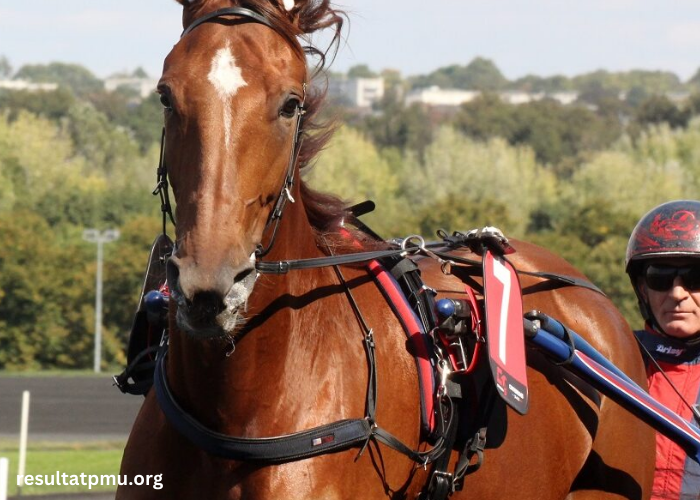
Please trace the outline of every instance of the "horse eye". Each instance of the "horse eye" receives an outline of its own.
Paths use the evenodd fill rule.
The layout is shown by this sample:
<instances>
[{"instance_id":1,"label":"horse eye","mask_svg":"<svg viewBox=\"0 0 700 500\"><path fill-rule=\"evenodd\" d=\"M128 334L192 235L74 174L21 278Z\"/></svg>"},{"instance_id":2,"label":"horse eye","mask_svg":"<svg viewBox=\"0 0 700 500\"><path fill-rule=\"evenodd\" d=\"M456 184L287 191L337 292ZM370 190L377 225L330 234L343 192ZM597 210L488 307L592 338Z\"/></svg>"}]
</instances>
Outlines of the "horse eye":
<instances>
[{"instance_id":1,"label":"horse eye","mask_svg":"<svg viewBox=\"0 0 700 500\"><path fill-rule=\"evenodd\" d=\"M301 103L299 99L292 97L287 100L284 104L280 111L280 115L286 118L293 118L295 115L297 110Z\"/></svg>"},{"instance_id":2,"label":"horse eye","mask_svg":"<svg viewBox=\"0 0 700 500\"><path fill-rule=\"evenodd\" d=\"M169 97L165 93L161 93L160 96L160 101L163 106L168 110L172 110L172 105Z\"/></svg>"}]
</instances>

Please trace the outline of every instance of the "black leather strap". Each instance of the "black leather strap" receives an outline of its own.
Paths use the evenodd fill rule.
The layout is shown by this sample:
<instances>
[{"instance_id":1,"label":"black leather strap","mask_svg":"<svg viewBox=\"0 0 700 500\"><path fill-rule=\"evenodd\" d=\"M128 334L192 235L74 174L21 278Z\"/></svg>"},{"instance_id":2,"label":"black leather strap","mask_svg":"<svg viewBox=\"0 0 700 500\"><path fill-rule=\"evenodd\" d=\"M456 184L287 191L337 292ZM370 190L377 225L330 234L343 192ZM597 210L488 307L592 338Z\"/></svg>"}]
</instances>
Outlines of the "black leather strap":
<instances>
[{"instance_id":1,"label":"black leather strap","mask_svg":"<svg viewBox=\"0 0 700 500\"><path fill-rule=\"evenodd\" d=\"M391 250L386 250L356 253L304 259L281 261L257 261L255 265L257 271L266 274L285 274L293 270L299 270L350 264L355 263L359 263L399 255L405 251L397 248Z\"/></svg>"},{"instance_id":2,"label":"black leather strap","mask_svg":"<svg viewBox=\"0 0 700 500\"><path fill-rule=\"evenodd\" d=\"M531 276L547 280L551 280L569 286L576 286L589 289L605 296L606 294L598 287L589 281L585 279L563 274L543 272L536 272L517 270L516 268L516 272L521 275ZM481 266L481 262L476 260L459 257L443 251L433 250L433 252L440 257L458 264L471 265L476 265Z\"/></svg>"},{"instance_id":3,"label":"black leather strap","mask_svg":"<svg viewBox=\"0 0 700 500\"><path fill-rule=\"evenodd\" d=\"M305 431L281 436L261 438L251 438L233 437L210 430L183 409L177 402L168 385L165 367L165 356L160 356L156 364L154 384L159 404L169 422L183 435L196 446L215 456L241 461L255 461L269 463L280 463L302 459L345 449L362 444L372 437L374 428L368 419L353 419L341 420Z\"/></svg>"},{"instance_id":4,"label":"black leather strap","mask_svg":"<svg viewBox=\"0 0 700 500\"><path fill-rule=\"evenodd\" d=\"M233 7L229 8L222 8L205 15L195 20L185 29L181 35L181 39L183 37L202 24L216 18L226 16L240 16L257 22L267 26L273 29L276 29L267 18L260 14L250 9L243 7Z\"/></svg>"}]
</instances>

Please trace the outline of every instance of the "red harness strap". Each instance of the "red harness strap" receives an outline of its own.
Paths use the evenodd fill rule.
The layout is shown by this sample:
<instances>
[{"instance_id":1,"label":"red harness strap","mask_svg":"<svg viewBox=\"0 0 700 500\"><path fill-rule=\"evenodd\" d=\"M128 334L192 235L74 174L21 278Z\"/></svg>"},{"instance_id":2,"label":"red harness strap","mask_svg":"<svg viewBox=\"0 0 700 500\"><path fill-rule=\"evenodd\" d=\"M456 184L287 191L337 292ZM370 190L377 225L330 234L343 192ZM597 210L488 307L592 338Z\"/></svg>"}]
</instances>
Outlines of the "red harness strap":
<instances>
[{"instance_id":1,"label":"red harness strap","mask_svg":"<svg viewBox=\"0 0 700 500\"><path fill-rule=\"evenodd\" d=\"M409 304L399 285L390 273L378 261L371 261L368 266L379 288L402 325L410 343L411 350L415 357L419 380L419 387L421 398L421 415L424 428L430 433L435 429L435 403L434 399L436 383L435 376L435 357L433 353L432 340L424 330L416 314Z\"/></svg>"}]
</instances>

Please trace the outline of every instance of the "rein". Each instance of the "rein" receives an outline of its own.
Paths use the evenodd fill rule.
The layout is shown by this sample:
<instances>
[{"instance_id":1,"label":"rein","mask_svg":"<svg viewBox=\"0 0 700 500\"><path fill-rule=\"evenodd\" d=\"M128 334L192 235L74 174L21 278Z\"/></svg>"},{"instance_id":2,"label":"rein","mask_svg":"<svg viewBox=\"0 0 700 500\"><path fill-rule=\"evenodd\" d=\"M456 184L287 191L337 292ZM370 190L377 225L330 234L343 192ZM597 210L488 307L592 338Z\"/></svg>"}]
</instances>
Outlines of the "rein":
<instances>
[{"instance_id":1,"label":"rein","mask_svg":"<svg viewBox=\"0 0 700 500\"><path fill-rule=\"evenodd\" d=\"M336 255L303 259L257 262L255 265L256 271L262 274L285 274L291 271L311 269L341 265L363 263L378 259L422 253L437 260L444 266L460 265L480 267L482 262L476 260L456 256L446 252L462 248L472 248L474 242L480 241L476 233L472 231L465 235L460 233L445 238L443 242L437 242L425 243L421 241L419 245L410 244L414 236L395 241L401 248ZM556 282L564 286L576 286L588 289L605 296L603 291L588 280L564 274L534 271L516 270L518 274L525 275Z\"/></svg>"}]
</instances>

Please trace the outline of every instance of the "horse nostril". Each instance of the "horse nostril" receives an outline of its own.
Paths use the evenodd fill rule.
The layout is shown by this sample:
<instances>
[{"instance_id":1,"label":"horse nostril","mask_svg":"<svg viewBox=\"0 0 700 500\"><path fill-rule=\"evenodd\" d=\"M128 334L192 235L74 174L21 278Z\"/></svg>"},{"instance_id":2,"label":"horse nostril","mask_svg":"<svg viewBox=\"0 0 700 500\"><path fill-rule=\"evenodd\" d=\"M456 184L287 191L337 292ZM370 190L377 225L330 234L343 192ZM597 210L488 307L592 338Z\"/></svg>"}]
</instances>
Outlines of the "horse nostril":
<instances>
[{"instance_id":1,"label":"horse nostril","mask_svg":"<svg viewBox=\"0 0 700 500\"><path fill-rule=\"evenodd\" d=\"M188 310L194 322L204 324L213 321L221 312L225 310L225 306L219 294L209 291L197 292L189 303Z\"/></svg>"},{"instance_id":2,"label":"horse nostril","mask_svg":"<svg viewBox=\"0 0 700 500\"><path fill-rule=\"evenodd\" d=\"M178 283L179 279L180 272L178 266L172 257L166 261L166 277L169 287L171 291L178 291L179 287Z\"/></svg>"}]
</instances>

